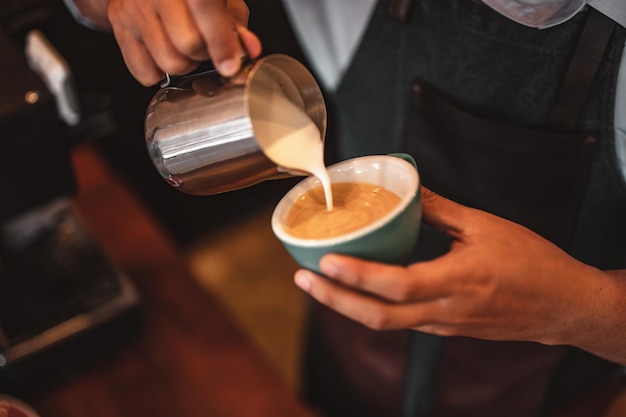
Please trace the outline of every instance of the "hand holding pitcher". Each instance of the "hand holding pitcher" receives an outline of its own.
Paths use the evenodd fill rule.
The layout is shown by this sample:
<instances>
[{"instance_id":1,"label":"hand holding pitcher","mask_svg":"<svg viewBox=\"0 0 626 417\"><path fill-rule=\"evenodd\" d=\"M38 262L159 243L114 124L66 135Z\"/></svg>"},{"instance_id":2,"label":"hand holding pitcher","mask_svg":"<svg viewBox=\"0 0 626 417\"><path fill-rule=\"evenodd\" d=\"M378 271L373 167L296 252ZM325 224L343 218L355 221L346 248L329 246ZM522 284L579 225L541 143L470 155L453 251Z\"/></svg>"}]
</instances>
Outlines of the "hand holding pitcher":
<instances>
[{"instance_id":1,"label":"hand holding pitcher","mask_svg":"<svg viewBox=\"0 0 626 417\"><path fill-rule=\"evenodd\" d=\"M129 71L138 81L147 86L157 84L166 74L183 75L193 71L201 61L212 60L219 72L226 76L231 76L239 70L243 46L251 58L257 58L261 52L261 44L257 37L246 28L249 14L247 6L243 0L215 0L193 1L169 0L73 0L82 15L92 25L113 31Z\"/></svg>"}]
</instances>

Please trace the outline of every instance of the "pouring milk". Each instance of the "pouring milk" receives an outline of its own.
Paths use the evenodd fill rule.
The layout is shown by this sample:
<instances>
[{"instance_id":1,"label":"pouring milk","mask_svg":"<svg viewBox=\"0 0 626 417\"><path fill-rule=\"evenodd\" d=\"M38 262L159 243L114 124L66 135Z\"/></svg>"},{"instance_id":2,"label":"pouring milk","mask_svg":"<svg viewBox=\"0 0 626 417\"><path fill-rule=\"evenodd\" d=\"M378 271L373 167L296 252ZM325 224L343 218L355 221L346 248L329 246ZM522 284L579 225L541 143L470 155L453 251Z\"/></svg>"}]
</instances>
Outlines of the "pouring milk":
<instances>
[{"instance_id":1,"label":"pouring milk","mask_svg":"<svg viewBox=\"0 0 626 417\"><path fill-rule=\"evenodd\" d=\"M268 158L281 167L310 173L318 178L323 185L327 209L332 211L333 203L330 180L324 162L324 150L320 131L308 115L304 111L282 94L273 91L268 97L267 93L262 95L253 93L249 96L250 112L253 116L252 121L257 141Z\"/></svg>"}]
</instances>

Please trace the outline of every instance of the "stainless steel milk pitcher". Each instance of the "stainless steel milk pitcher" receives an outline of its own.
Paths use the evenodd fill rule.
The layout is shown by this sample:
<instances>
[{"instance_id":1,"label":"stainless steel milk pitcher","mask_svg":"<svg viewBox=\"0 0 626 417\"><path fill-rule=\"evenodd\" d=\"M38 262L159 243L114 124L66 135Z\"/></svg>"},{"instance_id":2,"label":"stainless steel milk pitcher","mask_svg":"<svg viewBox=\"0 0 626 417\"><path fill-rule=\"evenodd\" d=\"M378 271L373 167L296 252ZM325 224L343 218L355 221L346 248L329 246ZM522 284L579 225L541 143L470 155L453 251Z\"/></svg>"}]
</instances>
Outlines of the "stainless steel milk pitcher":
<instances>
[{"instance_id":1,"label":"stainless steel milk pitcher","mask_svg":"<svg viewBox=\"0 0 626 417\"><path fill-rule=\"evenodd\" d=\"M161 176L171 185L187 193L197 195L209 195L242 188L267 180L306 174L278 166L268 158L259 145L251 122L255 116L250 104L250 93L272 96L279 94L304 111L318 128L323 141L326 128L326 108L319 86L306 68L294 58L280 54L274 54L244 64L241 71L233 77L225 78L213 70L181 77L170 85L162 86L155 95L148 106L145 122L145 136L150 157Z\"/></svg>"}]
</instances>

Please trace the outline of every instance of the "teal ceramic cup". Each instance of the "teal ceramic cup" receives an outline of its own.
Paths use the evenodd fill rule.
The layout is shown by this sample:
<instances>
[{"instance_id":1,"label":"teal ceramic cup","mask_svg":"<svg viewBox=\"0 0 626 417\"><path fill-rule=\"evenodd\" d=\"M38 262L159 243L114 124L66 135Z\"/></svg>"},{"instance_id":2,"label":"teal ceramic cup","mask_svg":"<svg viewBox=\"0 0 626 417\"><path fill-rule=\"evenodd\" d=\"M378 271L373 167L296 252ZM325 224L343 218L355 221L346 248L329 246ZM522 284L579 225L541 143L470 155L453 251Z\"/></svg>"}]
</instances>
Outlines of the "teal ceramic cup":
<instances>
[{"instance_id":1,"label":"teal ceramic cup","mask_svg":"<svg viewBox=\"0 0 626 417\"><path fill-rule=\"evenodd\" d=\"M279 202L275 208L271 221L273 232L282 243L288 252L301 267L319 272L319 261L325 254L332 253L343 254L378 262L401 265L408 263L416 244L420 228L422 211L420 196L420 180L415 162L411 156L407 154L365 156L351 159L327 167L332 183L343 182L358 182L378 185L396 194L402 201L383 217L357 230L335 237L319 239L306 239L294 237L287 232L284 223L292 206L305 192L322 185L319 180L312 176L305 179L292 188Z\"/></svg>"}]
</instances>

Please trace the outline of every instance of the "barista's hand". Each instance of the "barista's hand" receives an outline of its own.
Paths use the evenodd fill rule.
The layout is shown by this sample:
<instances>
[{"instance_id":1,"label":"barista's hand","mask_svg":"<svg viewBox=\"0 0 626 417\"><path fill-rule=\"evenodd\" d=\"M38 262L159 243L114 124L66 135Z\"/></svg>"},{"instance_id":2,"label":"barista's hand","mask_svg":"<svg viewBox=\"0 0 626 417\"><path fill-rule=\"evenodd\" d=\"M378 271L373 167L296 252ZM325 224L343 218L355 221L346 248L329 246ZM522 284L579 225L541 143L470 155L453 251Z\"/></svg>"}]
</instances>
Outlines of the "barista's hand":
<instances>
[{"instance_id":1,"label":"barista's hand","mask_svg":"<svg viewBox=\"0 0 626 417\"><path fill-rule=\"evenodd\" d=\"M197 67L199 62L211 59L218 70L225 76L233 75L239 69L242 50L238 36L252 59L261 54L261 44L257 37L246 28L249 12L244 0L74 0L81 11L104 28L108 25L113 31L127 66L133 76L144 85L152 85L164 78L165 73L180 75L188 73ZM104 18L103 13L107 15L109 19Z\"/></svg>"},{"instance_id":2,"label":"barista's hand","mask_svg":"<svg viewBox=\"0 0 626 417\"><path fill-rule=\"evenodd\" d=\"M626 280L622 271L603 272L577 261L543 238L519 225L481 211L462 206L424 189L422 195L425 222L454 238L451 249L446 255L431 261L416 263L407 267L390 266L337 255L328 255L321 260L320 267L329 280L305 270L296 271L295 283L325 305L373 329L389 329L410 328L441 335L460 335L493 340L522 340L553 344L572 344L626 364L626 330L622 324L626 319Z\"/></svg>"}]
</instances>

